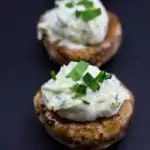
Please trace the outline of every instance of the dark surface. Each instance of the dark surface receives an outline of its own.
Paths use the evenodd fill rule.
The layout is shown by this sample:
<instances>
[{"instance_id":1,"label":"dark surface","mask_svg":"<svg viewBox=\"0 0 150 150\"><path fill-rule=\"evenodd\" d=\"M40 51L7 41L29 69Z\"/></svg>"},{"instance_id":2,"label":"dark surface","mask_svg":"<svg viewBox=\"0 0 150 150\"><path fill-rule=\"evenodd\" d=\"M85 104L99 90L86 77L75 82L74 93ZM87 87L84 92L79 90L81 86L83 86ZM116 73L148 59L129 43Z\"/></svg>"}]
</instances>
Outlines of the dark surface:
<instances>
[{"instance_id":1,"label":"dark surface","mask_svg":"<svg viewBox=\"0 0 150 150\"><path fill-rule=\"evenodd\" d=\"M52 69L58 70L59 66L50 61L42 46L36 39L36 23L40 14L44 12L47 9L53 6L52 0L14 0L16 1L8 0L0 0L0 16L1 20L0 27L0 66L1 70L0 77L0 83L1 87L0 94L1 101L0 118L0 150L56 150L62 148L66 149L66 147L60 145L54 141L46 134L38 121L34 111L32 102L33 96L38 88L46 81L49 79L49 70ZM106 64L103 68L116 74L133 92L136 98L136 107L132 122L125 140L115 147L114 150L150 150L150 140L149 136L150 132L149 125L150 127L150 119L149 115L150 111L149 89L150 79L150 58L149 60L150 52L149 43L150 25L150 0L103 0L107 8L118 14L123 25L124 33L124 40L119 52L113 60Z\"/></svg>"}]
</instances>

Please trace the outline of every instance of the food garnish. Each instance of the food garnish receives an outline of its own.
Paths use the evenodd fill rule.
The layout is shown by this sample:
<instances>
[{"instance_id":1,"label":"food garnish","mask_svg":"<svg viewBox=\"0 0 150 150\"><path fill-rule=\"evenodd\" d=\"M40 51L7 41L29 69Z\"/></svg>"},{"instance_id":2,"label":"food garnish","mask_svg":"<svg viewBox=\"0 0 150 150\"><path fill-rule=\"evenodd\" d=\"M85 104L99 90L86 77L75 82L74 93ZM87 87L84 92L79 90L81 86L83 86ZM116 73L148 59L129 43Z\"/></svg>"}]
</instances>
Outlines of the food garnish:
<instances>
[{"instance_id":1,"label":"food garnish","mask_svg":"<svg viewBox=\"0 0 150 150\"><path fill-rule=\"evenodd\" d=\"M91 9L83 11L80 11L76 10L76 17L81 17L83 21L88 22L93 19L100 15L101 14L101 10L98 8L94 8L96 9Z\"/></svg>"},{"instance_id":2,"label":"food garnish","mask_svg":"<svg viewBox=\"0 0 150 150\"><path fill-rule=\"evenodd\" d=\"M67 2L65 6L68 8L73 8L74 7L74 3L72 2L68 2L68 4Z\"/></svg>"},{"instance_id":3,"label":"food garnish","mask_svg":"<svg viewBox=\"0 0 150 150\"><path fill-rule=\"evenodd\" d=\"M67 78L72 78L72 80L77 81L81 79L79 78L81 78L83 74L86 70L89 64L88 63L84 61L80 61L72 70L67 76Z\"/></svg>"},{"instance_id":4,"label":"food garnish","mask_svg":"<svg viewBox=\"0 0 150 150\"><path fill-rule=\"evenodd\" d=\"M86 94L87 87L83 84L78 84L74 85L71 89L72 91L76 93L74 97L74 98L79 97L80 97Z\"/></svg>"},{"instance_id":5,"label":"food garnish","mask_svg":"<svg viewBox=\"0 0 150 150\"><path fill-rule=\"evenodd\" d=\"M67 76L67 78L72 78L73 81L78 81L82 79L84 83L82 84L78 84L80 83L75 84L71 89L74 93L75 92L77 97L80 96L84 96L86 93L86 89L89 88L94 92L95 92L100 89L100 84L102 84L104 80L111 79L112 75L104 71L102 71L94 78L88 71L83 77L83 75L87 69L89 65L89 63L84 61L80 61L72 70Z\"/></svg>"},{"instance_id":6,"label":"food garnish","mask_svg":"<svg viewBox=\"0 0 150 150\"><path fill-rule=\"evenodd\" d=\"M104 80L111 79L112 75L108 73L104 72L106 71L102 71L97 75L95 80L98 82L102 83Z\"/></svg>"},{"instance_id":7,"label":"food garnish","mask_svg":"<svg viewBox=\"0 0 150 150\"><path fill-rule=\"evenodd\" d=\"M84 100L82 100L84 104L85 104L89 105L90 103L88 101Z\"/></svg>"},{"instance_id":8,"label":"food garnish","mask_svg":"<svg viewBox=\"0 0 150 150\"><path fill-rule=\"evenodd\" d=\"M67 4L64 5L68 8L72 8L76 5L81 6L81 5L85 7L85 10L82 11L78 10L75 11L75 14L77 18L81 17L81 18L84 22L88 22L93 19L97 17L101 14L101 9L99 8L94 8L94 3L92 1L86 0L81 0L76 3L72 2L65 3Z\"/></svg>"},{"instance_id":9,"label":"food garnish","mask_svg":"<svg viewBox=\"0 0 150 150\"><path fill-rule=\"evenodd\" d=\"M94 79L90 73L86 73L84 77L83 76L83 80L88 87L93 91L95 91L99 89L100 87L99 83L97 83L95 79Z\"/></svg>"},{"instance_id":10,"label":"food garnish","mask_svg":"<svg viewBox=\"0 0 150 150\"><path fill-rule=\"evenodd\" d=\"M54 70L53 69L50 73L52 79L55 80L56 80L56 74Z\"/></svg>"}]
</instances>

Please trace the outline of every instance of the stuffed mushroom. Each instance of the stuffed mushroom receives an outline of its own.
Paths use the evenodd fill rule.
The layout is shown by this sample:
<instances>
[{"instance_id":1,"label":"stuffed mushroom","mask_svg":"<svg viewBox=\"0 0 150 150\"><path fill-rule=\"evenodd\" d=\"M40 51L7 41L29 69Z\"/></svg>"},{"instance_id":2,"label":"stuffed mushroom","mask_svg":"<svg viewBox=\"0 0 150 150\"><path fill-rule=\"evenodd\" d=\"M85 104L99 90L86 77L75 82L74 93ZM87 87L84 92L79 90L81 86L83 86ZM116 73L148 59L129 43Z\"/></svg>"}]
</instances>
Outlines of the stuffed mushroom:
<instances>
[{"instance_id":1,"label":"stuffed mushroom","mask_svg":"<svg viewBox=\"0 0 150 150\"><path fill-rule=\"evenodd\" d=\"M72 61L67 65L63 65L60 70L56 75L54 71L51 74L52 78L47 82L42 85L39 91L35 94L34 99L34 106L38 117L41 122L44 126L47 132L55 139L61 143L71 148L92 149L98 148L101 149L106 148L110 146L123 138L125 134L131 119L133 113L134 107L134 96L123 84L115 75L101 70L97 67L89 64L83 61L77 62Z\"/></svg>"},{"instance_id":2,"label":"stuffed mushroom","mask_svg":"<svg viewBox=\"0 0 150 150\"><path fill-rule=\"evenodd\" d=\"M38 40L41 40L43 42L50 57L51 58L60 64L66 64L71 61L76 61L83 60L87 61L93 65L100 66L105 63L113 57L116 53L121 43L122 35L122 31L121 24L118 18L114 13L107 11L101 1L97 0L75 0L77 1L69 0L63 0L59 1L55 1L56 5L53 9L47 11L41 16L37 25L37 32Z\"/></svg>"}]
</instances>

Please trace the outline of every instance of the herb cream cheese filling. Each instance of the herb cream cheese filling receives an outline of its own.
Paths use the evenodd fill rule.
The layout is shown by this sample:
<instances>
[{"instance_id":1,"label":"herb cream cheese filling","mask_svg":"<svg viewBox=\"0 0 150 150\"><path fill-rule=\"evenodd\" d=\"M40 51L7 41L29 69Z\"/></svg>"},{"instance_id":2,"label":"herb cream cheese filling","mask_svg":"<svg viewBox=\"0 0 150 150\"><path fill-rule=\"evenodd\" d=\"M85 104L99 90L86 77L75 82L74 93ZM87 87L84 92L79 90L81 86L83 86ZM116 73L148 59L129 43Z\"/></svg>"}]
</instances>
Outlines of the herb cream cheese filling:
<instances>
[{"instance_id":1,"label":"herb cream cheese filling","mask_svg":"<svg viewBox=\"0 0 150 150\"><path fill-rule=\"evenodd\" d=\"M43 16L41 21L38 24L37 28L38 36L39 41L43 38L43 34L46 34L50 41L55 42L55 41L59 41L59 45L64 46L68 48L75 49L82 48L86 47L86 45L98 44L102 42L104 40L107 33L109 20L106 9L105 8L100 0L57 0L55 1L56 5L55 8L46 12Z\"/></svg>"},{"instance_id":2,"label":"herb cream cheese filling","mask_svg":"<svg viewBox=\"0 0 150 150\"><path fill-rule=\"evenodd\" d=\"M93 121L101 117L109 117L117 114L120 108L125 100L129 99L129 95L127 91L123 88L120 82L115 75L99 70L99 68L82 61L78 62L72 62L67 65L63 65L57 75L55 75L55 72L51 72L52 78L41 87L43 101L48 109L57 113L60 117L71 120L78 121Z\"/></svg>"}]
</instances>

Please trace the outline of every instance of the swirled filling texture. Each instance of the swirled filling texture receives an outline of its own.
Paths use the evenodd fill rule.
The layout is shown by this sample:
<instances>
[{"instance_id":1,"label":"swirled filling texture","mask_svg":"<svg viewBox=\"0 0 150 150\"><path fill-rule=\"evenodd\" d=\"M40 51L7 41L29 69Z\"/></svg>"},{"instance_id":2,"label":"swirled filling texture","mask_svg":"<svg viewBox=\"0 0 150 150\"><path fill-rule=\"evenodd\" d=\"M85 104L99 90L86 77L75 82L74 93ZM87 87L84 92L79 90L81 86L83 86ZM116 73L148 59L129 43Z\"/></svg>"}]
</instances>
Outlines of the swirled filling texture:
<instances>
[{"instance_id":1,"label":"swirled filling texture","mask_svg":"<svg viewBox=\"0 0 150 150\"><path fill-rule=\"evenodd\" d=\"M56 7L46 12L43 16L37 27L38 33L38 39L41 40L43 36L43 34L46 34L51 41L59 41L59 45L64 46L68 48L75 49L86 47L88 45L97 44L101 43L104 39L107 33L108 27L108 23L109 19L106 10L101 1L97 0L63 0L59 1L57 0L56 3Z\"/></svg>"},{"instance_id":2,"label":"swirled filling texture","mask_svg":"<svg viewBox=\"0 0 150 150\"><path fill-rule=\"evenodd\" d=\"M66 76L73 70L73 68L79 63L75 62L71 62L67 65L63 65L57 75L56 74L56 79L51 79L43 85L41 89L42 93L42 97L44 101L47 108L57 113L60 117L76 121L92 121L100 117L109 117L114 115L117 114L124 101L128 99L129 95L127 91L123 87L120 82L115 75L112 74L112 77L103 81L98 83L99 87L98 89L94 91L88 86L86 88L86 93L85 93L81 96L76 96L76 93L72 90L75 85L85 85L83 78L87 74L89 74L94 78L103 71L96 67L89 64L79 80L75 81L71 78Z\"/></svg>"}]
</instances>

